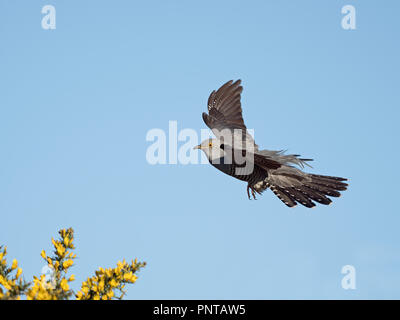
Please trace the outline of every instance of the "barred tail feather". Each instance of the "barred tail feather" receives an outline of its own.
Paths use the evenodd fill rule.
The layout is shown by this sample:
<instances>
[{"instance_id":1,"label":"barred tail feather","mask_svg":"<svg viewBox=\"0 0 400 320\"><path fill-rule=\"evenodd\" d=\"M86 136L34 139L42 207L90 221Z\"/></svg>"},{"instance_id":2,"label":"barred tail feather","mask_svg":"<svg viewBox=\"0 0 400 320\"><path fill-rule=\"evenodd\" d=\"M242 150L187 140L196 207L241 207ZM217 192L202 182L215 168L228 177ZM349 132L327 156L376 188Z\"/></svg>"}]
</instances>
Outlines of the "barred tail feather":
<instances>
[{"instance_id":1,"label":"barred tail feather","mask_svg":"<svg viewBox=\"0 0 400 320\"><path fill-rule=\"evenodd\" d=\"M276 186L272 185L273 186L270 186L271 191L286 205L289 207L293 207L297 205L296 200L289 195L285 194L285 193L283 190Z\"/></svg>"},{"instance_id":2,"label":"barred tail feather","mask_svg":"<svg viewBox=\"0 0 400 320\"><path fill-rule=\"evenodd\" d=\"M318 175L314 175L310 174L309 176L311 179L311 185L313 185L317 187L325 187L334 191L343 191L347 190L348 183L342 182L348 180L344 178L326 176Z\"/></svg>"},{"instance_id":3,"label":"barred tail feather","mask_svg":"<svg viewBox=\"0 0 400 320\"><path fill-rule=\"evenodd\" d=\"M315 206L315 203L311 201L309 196L305 194L304 195L301 191L297 191L300 189L298 188L290 187L292 188L285 188L284 191L285 193L290 195L291 196L299 203L306 207L311 208Z\"/></svg>"},{"instance_id":4,"label":"barred tail feather","mask_svg":"<svg viewBox=\"0 0 400 320\"><path fill-rule=\"evenodd\" d=\"M307 174L308 179L304 179L305 181L298 184L287 187L270 184L270 188L278 198L288 206L293 207L298 203L299 203L306 207L311 208L315 206L315 202L326 205L330 205L332 201L329 197L338 197L341 195L339 191L343 191L347 189L348 184L343 181L347 181L347 179L338 177L326 176L321 175Z\"/></svg>"},{"instance_id":5,"label":"barred tail feather","mask_svg":"<svg viewBox=\"0 0 400 320\"><path fill-rule=\"evenodd\" d=\"M321 204L328 205L333 201L331 200L325 196L322 192L314 190L304 185L296 189L301 192L306 196L314 201L315 201Z\"/></svg>"}]
</instances>

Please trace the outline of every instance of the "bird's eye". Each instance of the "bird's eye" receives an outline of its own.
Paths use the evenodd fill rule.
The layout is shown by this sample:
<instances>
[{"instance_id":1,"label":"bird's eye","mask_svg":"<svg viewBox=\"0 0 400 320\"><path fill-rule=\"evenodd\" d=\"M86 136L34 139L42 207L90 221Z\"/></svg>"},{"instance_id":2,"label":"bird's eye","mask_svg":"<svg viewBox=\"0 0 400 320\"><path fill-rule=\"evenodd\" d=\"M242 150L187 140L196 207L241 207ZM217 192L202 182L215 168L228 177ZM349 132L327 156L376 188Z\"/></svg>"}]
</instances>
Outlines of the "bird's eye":
<instances>
[{"instance_id":1,"label":"bird's eye","mask_svg":"<svg viewBox=\"0 0 400 320\"><path fill-rule=\"evenodd\" d=\"M210 141L209 146L210 147L212 147L212 143Z\"/></svg>"}]
</instances>

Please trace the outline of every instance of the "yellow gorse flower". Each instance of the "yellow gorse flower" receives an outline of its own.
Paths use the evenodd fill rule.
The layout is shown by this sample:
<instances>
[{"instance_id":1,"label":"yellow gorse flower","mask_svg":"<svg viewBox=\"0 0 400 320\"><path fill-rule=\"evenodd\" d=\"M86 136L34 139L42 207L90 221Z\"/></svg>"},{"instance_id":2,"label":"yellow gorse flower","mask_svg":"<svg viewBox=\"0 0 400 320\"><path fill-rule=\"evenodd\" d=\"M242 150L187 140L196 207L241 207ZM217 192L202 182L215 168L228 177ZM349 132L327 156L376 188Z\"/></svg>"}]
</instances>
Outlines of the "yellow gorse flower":
<instances>
[{"instance_id":1,"label":"yellow gorse flower","mask_svg":"<svg viewBox=\"0 0 400 320\"><path fill-rule=\"evenodd\" d=\"M69 289L69 287L67 279L66 280L65 278L61 280L60 284L61 288L65 291L68 291Z\"/></svg>"},{"instance_id":2,"label":"yellow gorse flower","mask_svg":"<svg viewBox=\"0 0 400 320\"><path fill-rule=\"evenodd\" d=\"M63 229L59 231L60 239L50 238L54 249L54 256L48 256L43 249L40 254L52 271L50 278L43 275L39 277L34 277L32 283L25 282L22 278L22 268L18 268L18 263L16 259L13 260L10 268L7 268L7 262L5 258L7 254L6 247L0 246L0 299L20 299L21 295L25 295L28 300L47 300L68 299L73 296L79 300L89 300L87 299L99 300L122 299L126 292L124 290L126 284L133 283L137 280L136 272L146 265L146 263L138 263L136 259L129 264L124 260L118 262L116 268L109 268L105 269L101 267L95 272L95 275L83 282L79 291L75 294L70 288L69 283L75 280L75 275L71 275L67 279L67 273L70 267L73 266L76 255L68 249L74 249L73 239L73 228ZM120 295L116 295L116 291L120 291Z\"/></svg>"},{"instance_id":3,"label":"yellow gorse flower","mask_svg":"<svg viewBox=\"0 0 400 320\"><path fill-rule=\"evenodd\" d=\"M16 275L16 278L19 278L22 273L22 268L18 268Z\"/></svg>"},{"instance_id":4,"label":"yellow gorse flower","mask_svg":"<svg viewBox=\"0 0 400 320\"><path fill-rule=\"evenodd\" d=\"M15 259L13 259L12 266L11 265L11 270L13 270L17 268L18 266L18 261Z\"/></svg>"},{"instance_id":5,"label":"yellow gorse flower","mask_svg":"<svg viewBox=\"0 0 400 320\"><path fill-rule=\"evenodd\" d=\"M70 241L70 239L66 237L65 237L63 241L63 242L66 248L67 246L68 248Z\"/></svg>"},{"instance_id":6,"label":"yellow gorse flower","mask_svg":"<svg viewBox=\"0 0 400 320\"><path fill-rule=\"evenodd\" d=\"M92 277L83 282L81 289L77 294L77 298L82 299L93 299L98 297L99 299L106 300L114 298L120 299L125 294L124 289L126 283L133 283L137 280L137 276L134 274L143 264L137 264L137 261L129 264L124 259L122 262L118 260L116 268L111 268L105 269L100 267L95 273L95 276ZM115 292L116 290L121 292L121 295L116 297Z\"/></svg>"},{"instance_id":7,"label":"yellow gorse flower","mask_svg":"<svg viewBox=\"0 0 400 320\"><path fill-rule=\"evenodd\" d=\"M114 278L112 279L111 279L110 283L111 287L115 288L116 287L119 285L119 281L118 283Z\"/></svg>"},{"instance_id":8,"label":"yellow gorse flower","mask_svg":"<svg viewBox=\"0 0 400 320\"><path fill-rule=\"evenodd\" d=\"M73 261L74 260L71 259L67 260L63 262L63 267L64 269L68 269L69 267L73 265Z\"/></svg>"},{"instance_id":9,"label":"yellow gorse flower","mask_svg":"<svg viewBox=\"0 0 400 320\"><path fill-rule=\"evenodd\" d=\"M26 287L25 283L20 277L22 273L22 269L18 267L18 261L15 259L13 259L10 267L7 267L7 261L6 259L7 251L6 247L0 246L0 300L7 299L18 300Z\"/></svg>"}]
</instances>

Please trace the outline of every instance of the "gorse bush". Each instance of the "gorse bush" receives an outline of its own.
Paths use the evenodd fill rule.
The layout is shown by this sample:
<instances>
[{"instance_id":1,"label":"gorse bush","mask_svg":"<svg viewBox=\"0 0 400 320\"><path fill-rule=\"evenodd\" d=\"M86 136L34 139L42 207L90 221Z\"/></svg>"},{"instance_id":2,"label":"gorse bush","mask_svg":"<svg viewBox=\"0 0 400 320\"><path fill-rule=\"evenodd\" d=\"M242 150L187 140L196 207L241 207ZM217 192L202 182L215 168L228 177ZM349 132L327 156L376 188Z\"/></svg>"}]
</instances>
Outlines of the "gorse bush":
<instances>
[{"instance_id":1,"label":"gorse bush","mask_svg":"<svg viewBox=\"0 0 400 320\"><path fill-rule=\"evenodd\" d=\"M73 254L74 245L74 232L72 228L59 230L59 240L52 239L52 243L54 248L52 256L47 255L43 249L41 256L47 264L51 272L51 276L47 277L43 274L39 277L33 276L33 282L26 282L22 276L22 269L18 266L18 262L14 259L9 267L7 263L6 257L7 253L7 248L0 245L0 300L19 300L23 295L29 300L64 300L74 298L78 300L101 300L122 299L126 293L125 288L126 285L135 283L137 279L137 272L147 264L136 260L127 263L124 259L122 262L118 261L117 266L113 268L104 269L100 267L95 273L95 275L83 282L79 291L75 293L70 287L70 283L75 280L75 275L66 276L69 270L73 265L77 254Z\"/></svg>"}]
</instances>

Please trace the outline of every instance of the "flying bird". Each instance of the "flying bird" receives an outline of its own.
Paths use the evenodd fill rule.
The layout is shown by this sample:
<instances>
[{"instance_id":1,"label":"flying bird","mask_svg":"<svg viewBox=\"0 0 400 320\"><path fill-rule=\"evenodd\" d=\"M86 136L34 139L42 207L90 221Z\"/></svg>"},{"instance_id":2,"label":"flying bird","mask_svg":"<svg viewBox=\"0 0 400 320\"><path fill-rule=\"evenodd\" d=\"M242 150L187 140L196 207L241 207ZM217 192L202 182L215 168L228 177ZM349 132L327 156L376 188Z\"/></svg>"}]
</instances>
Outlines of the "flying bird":
<instances>
[{"instance_id":1,"label":"flying bird","mask_svg":"<svg viewBox=\"0 0 400 320\"><path fill-rule=\"evenodd\" d=\"M304 168L313 159L305 159L295 154L287 154L283 151L260 150L245 126L242 115L241 100L242 87L240 79L235 82L230 80L218 89L211 92L208 101L208 114L203 112L202 116L205 123L212 131L216 137L215 139L206 139L200 145L193 147L203 151L212 165L219 170L237 179L247 182L247 195L249 199L256 199L256 194L260 194L269 188L287 207L293 207L299 204L309 208L315 207L315 202L328 205L333 201L328 197L340 197L340 191L346 190L348 185L345 178L313 174L304 172Z\"/></svg>"}]
</instances>

